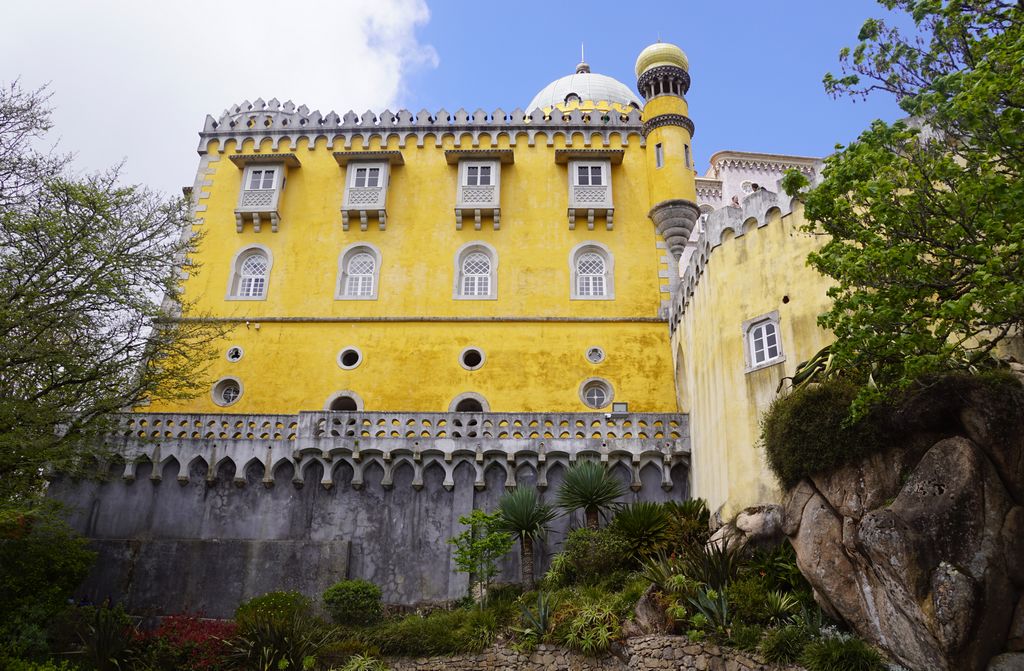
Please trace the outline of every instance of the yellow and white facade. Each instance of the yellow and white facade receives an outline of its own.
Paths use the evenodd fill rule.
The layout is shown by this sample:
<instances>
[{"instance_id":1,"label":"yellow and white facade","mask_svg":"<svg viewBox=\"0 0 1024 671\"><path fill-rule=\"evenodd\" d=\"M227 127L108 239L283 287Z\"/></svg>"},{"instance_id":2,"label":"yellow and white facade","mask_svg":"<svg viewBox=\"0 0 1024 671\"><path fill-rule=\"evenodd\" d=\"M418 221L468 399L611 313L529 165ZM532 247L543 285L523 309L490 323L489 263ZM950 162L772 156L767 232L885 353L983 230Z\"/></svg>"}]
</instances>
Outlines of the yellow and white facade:
<instances>
[{"instance_id":1,"label":"yellow and white facade","mask_svg":"<svg viewBox=\"0 0 1024 671\"><path fill-rule=\"evenodd\" d=\"M191 191L201 243L184 295L194 309L185 318L214 318L230 325L209 393L191 401L150 406L147 411L174 413L292 414L312 410L439 413L461 411L500 413L689 413L692 496L703 496L724 515L779 495L756 447L759 415L773 397L779 379L828 341L814 321L826 304L824 281L803 264L815 241L800 233L800 208L778 194L777 181L791 167L817 178L821 164L814 159L735 152L715 154L710 172L698 177L693 161L693 127L686 99L690 80L688 59L678 47L658 42L644 50L636 62L637 90L591 71L587 63L539 91L528 111L326 113L276 101L243 103L207 120L199 141L200 166Z\"/></svg>"}]
</instances>

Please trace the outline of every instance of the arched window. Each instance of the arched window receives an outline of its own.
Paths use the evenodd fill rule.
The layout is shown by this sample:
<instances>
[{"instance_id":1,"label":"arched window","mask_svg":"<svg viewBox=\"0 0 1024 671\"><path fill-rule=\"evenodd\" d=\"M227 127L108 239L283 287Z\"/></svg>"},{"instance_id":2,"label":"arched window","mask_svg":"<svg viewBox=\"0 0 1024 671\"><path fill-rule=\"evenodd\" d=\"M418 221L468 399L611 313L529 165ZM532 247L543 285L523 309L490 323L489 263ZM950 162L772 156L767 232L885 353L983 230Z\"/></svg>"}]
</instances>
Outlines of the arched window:
<instances>
[{"instance_id":1,"label":"arched window","mask_svg":"<svg viewBox=\"0 0 1024 671\"><path fill-rule=\"evenodd\" d=\"M380 265L380 254L376 247L365 244L357 244L346 248L339 257L339 277L336 295L336 299L374 300L378 295L378 285Z\"/></svg>"},{"instance_id":2,"label":"arched window","mask_svg":"<svg viewBox=\"0 0 1024 671\"><path fill-rule=\"evenodd\" d=\"M450 403L448 410L450 412L490 412L490 406L486 399L481 395L475 392L465 392L455 397Z\"/></svg>"},{"instance_id":3,"label":"arched window","mask_svg":"<svg viewBox=\"0 0 1024 671\"><path fill-rule=\"evenodd\" d=\"M481 243L472 243L461 248L456 258L456 282L454 297L464 299L496 299L496 254L492 246Z\"/></svg>"},{"instance_id":4,"label":"arched window","mask_svg":"<svg viewBox=\"0 0 1024 671\"><path fill-rule=\"evenodd\" d=\"M228 294L228 299L257 300L266 299L269 275L272 263L272 258L267 248L260 246L245 249L236 255L233 265L233 272Z\"/></svg>"},{"instance_id":5,"label":"arched window","mask_svg":"<svg viewBox=\"0 0 1024 671\"><path fill-rule=\"evenodd\" d=\"M606 247L597 243L584 243L575 247L570 254L570 266L572 277L571 299L614 299L613 270L613 260L610 253Z\"/></svg>"},{"instance_id":6,"label":"arched window","mask_svg":"<svg viewBox=\"0 0 1024 671\"><path fill-rule=\"evenodd\" d=\"M777 311L748 321L744 323L744 334L746 349L747 369L748 371L780 362L784 360L779 331L779 316Z\"/></svg>"},{"instance_id":7,"label":"arched window","mask_svg":"<svg viewBox=\"0 0 1024 671\"><path fill-rule=\"evenodd\" d=\"M579 395L584 404L591 408L600 409L605 407L610 404L613 397L613 390L611 386L607 381L600 378L591 378L584 381L579 388Z\"/></svg>"}]
</instances>

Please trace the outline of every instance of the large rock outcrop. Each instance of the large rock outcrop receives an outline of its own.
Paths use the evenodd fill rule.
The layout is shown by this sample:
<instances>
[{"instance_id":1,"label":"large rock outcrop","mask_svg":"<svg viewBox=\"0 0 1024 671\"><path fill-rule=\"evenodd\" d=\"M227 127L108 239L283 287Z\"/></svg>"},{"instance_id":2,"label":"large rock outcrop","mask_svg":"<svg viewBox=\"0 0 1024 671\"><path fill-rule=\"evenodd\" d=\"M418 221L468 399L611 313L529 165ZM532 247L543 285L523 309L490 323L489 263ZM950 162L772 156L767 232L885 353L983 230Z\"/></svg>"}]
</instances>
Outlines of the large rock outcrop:
<instances>
[{"instance_id":1,"label":"large rock outcrop","mask_svg":"<svg viewBox=\"0 0 1024 671\"><path fill-rule=\"evenodd\" d=\"M784 505L783 530L795 548L800 569L810 581L823 608L847 622L860 636L877 644L910 669L934 671L983 671L996 654L1024 649L1024 391L1008 385L995 388L963 379L944 383L912 400L895 418L899 431L892 448L829 474L806 478L788 492Z\"/></svg>"}]
</instances>

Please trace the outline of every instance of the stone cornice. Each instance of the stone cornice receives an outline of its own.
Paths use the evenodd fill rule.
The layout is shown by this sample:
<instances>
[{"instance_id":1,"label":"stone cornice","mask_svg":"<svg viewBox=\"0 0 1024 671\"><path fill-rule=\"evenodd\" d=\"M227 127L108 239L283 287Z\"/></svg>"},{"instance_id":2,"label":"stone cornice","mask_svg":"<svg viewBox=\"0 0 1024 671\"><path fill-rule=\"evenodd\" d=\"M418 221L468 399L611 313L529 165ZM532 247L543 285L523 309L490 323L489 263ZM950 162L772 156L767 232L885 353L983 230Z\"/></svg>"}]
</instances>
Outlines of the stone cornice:
<instances>
[{"instance_id":1,"label":"stone cornice","mask_svg":"<svg viewBox=\"0 0 1024 671\"><path fill-rule=\"evenodd\" d=\"M672 125L679 126L687 129L692 139L694 132L694 124L687 116L678 114L663 114L652 118L642 123L642 133L645 138L653 130L660 127Z\"/></svg>"},{"instance_id":2,"label":"stone cornice","mask_svg":"<svg viewBox=\"0 0 1024 671\"><path fill-rule=\"evenodd\" d=\"M641 74L637 81L637 88L642 93L647 85L653 80L665 77L673 77L681 80L684 94L687 92L691 84L691 78L687 71L679 67L670 65L662 65L647 70Z\"/></svg>"},{"instance_id":3,"label":"stone cornice","mask_svg":"<svg viewBox=\"0 0 1024 671\"><path fill-rule=\"evenodd\" d=\"M247 101L224 111L218 119L208 115L200 135L199 154L205 154L210 140L219 140L221 152L228 141L235 141L235 151L240 153L244 141L252 139L258 147L266 138L272 141L271 151L277 151L283 140L293 149L300 139L306 139L311 146L319 138L325 138L329 150L341 143L343 149L350 150L357 136L365 147L375 137L384 145L394 136L400 149L412 140L420 148L430 139L432 146L441 147L444 135L453 135L456 147L478 147L482 136L488 136L493 147L502 133L507 136L509 144L514 146L523 139L532 147L538 134L544 134L547 146L553 146L558 134L570 143L574 135L581 134L585 146L609 147L612 134L619 134L622 144L628 144L630 136L637 135L643 145L640 110L632 110L628 113L575 110L546 117L540 108L528 113L518 109L508 114L500 109L490 113L480 110L471 114L461 109L453 114L443 109L433 114L423 110L416 114L406 110L395 112L386 110L378 114L368 111L359 116L351 110L342 116L332 111L325 115L289 101L283 104L275 99L268 102L259 99L251 103Z\"/></svg>"},{"instance_id":4,"label":"stone cornice","mask_svg":"<svg viewBox=\"0 0 1024 671\"><path fill-rule=\"evenodd\" d=\"M721 151L716 153L711 157L710 162L714 176L720 177L722 169L737 168L768 172L784 172L791 169L797 170L804 174L814 175L821 161L817 158L746 152Z\"/></svg>"}]
</instances>

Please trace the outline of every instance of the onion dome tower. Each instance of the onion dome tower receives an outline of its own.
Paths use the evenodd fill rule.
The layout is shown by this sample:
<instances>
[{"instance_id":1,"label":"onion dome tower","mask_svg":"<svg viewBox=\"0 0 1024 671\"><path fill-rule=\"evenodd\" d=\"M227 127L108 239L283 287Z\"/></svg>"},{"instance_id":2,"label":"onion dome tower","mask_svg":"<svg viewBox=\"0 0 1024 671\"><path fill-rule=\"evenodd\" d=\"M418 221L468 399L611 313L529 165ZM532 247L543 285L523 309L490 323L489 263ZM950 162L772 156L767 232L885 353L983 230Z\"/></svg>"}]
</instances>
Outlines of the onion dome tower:
<instances>
[{"instance_id":1,"label":"onion dome tower","mask_svg":"<svg viewBox=\"0 0 1024 671\"><path fill-rule=\"evenodd\" d=\"M689 89L688 58L678 46L659 42L644 49L636 60L637 88L644 99L642 131L645 137L651 202L649 216L666 243L674 259L679 261L700 212L696 202L695 174L692 156L692 138L694 126L688 115L688 106L684 96Z\"/></svg>"}]
</instances>

